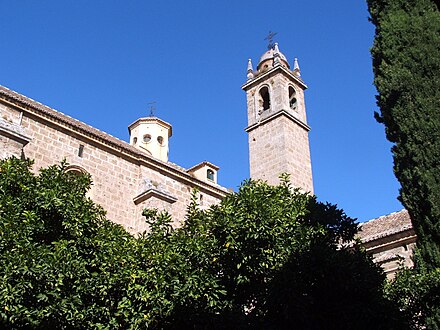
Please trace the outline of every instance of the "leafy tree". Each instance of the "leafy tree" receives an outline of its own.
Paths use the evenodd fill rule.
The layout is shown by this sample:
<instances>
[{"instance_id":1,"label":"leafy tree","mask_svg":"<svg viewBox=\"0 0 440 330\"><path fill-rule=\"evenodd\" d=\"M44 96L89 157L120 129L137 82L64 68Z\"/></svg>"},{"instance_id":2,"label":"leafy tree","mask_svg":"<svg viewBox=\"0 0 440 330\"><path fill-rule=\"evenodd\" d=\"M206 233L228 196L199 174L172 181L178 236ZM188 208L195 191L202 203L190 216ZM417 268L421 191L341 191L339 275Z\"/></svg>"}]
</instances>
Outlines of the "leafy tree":
<instances>
[{"instance_id":1,"label":"leafy tree","mask_svg":"<svg viewBox=\"0 0 440 330\"><path fill-rule=\"evenodd\" d=\"M169 308L166 315L158 313L156 317L158 327L183 328L261 328L288 329L295 327L302 329L404 329L406 325L399 312L392 303L384 298L382 292L384 276L379 266L375 265L359 246L350 244L357 229L355 222L333 205L320 203L314 198L293 189L285 179L280 185L275 187L259 181L249 181L244 183L236 194L229 194L221 203L206 210L199 209L194 198L182 227L173 230L163 215L148 213L155 238L145 247L156 244L153 249L171 266L171 270L161 261L150 269L162 266L160 273L166 272L164 282L173 283L166 294ZM160 245L164 236L168 242L164 245ZM151 239L150 234L146 234L146 240Z\"/></svg>"},{"instance_id":2,"label":"leafy tree","mask_svg":"<svg viewBox=\"0 0 440 330\"><path fill-rule=\"evenodd\" d=\"M384 275L358 245L350 243L357 229L355 222L333 205L320 203L314 198L293 189L286 178L277 187L258 181L245 182L237 193L228 195L221 203L204 210L198 208L196 191L181 228L172 228L169 213L145 209L144 214L152 230L136 237L129 235L121 227L107 221L103 210L85 196L91 179L86 175L78 176L65 172L65 164L44 169L38 175L30 172L31 162L12 159L0 161L0 327L15 329L161 329L250 328L285 329L295 327L303 329L404 329L405 325L398 310L382 294Z\"/></svg>"},{"instance_id":3,"label":"leafy tree","mask_svg":"<svg viewBox=\"0 0 440 330\"><path fill-rule=\"evenodd\" d=\"M119 328L121 323L118 317L118 302L125 294L123 289L127 284L130 260L134 255L134 238L121 227L106 220L104 211L84 195L91 184L89 175L78 176L72 173L65 173L65 164L44 169L37 176L30 171L32 162L12 158L0 161L0 327L5 328L60 329L109 328Z\"/></svg>"},{"instance_id":4,"label":"leafy tree","mask_svg":"<svg viewBox=\"0 0 440 330\"><path fill-rule=\"evenodd\" d=\"M410 269L403 269L397 275L394 281L387 284L385 292L388 299L397 302L406 319L410 320L411 329L438 329L438 316L440 313L440 268L429 272L416 272Z\"/></svg>"},{"instance_id":5,"label":"leafy tree","mask_svg":"<svg viewBox=\"0 0 440 330\"><path fill-rule=\"evenodd\" d=\"M425 267L429 270L440 268L440 93L440 14L437 1L427 0L367 0L372 22L377 28L372 53L375 78L374 82L378 91L377 101L381 114L376 114L377 120L385 125L387 139L394 144L392 149L394 157L394 172L401 185L399 198L410 214L418 239L417 244L421 258L416 260L416 267Z\"/></svg>"}]
</instances>

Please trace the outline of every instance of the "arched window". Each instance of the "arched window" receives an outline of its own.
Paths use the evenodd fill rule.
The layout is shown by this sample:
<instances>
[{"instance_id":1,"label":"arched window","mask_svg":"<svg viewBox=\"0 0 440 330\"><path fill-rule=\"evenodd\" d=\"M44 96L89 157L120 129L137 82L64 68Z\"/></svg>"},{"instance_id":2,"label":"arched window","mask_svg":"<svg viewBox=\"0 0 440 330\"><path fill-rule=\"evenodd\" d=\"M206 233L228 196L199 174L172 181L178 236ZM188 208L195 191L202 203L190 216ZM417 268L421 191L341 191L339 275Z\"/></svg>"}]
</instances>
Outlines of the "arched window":
<instances>
[{"instance_id":1,"label":"arched window","mask_svg":"<svg viewBox=\"0 0 440 330\"><path fill-rule=\"evenodd\" d=\"M145 134L143 137L143 142L146 143L150 142L151 140L151 135L149 134Z\"/></svg>"},{"instance_id":2,"label":"arched window","mask_svg":"<svg viewBox=\"0 0 440 330\"><path fill-rule=\"evenodd\" d=\"M269 90L267 86L265 86L261 88L259 92L260 96L260 110L263 111L270 109L270 95Z\"/></svg>"},{"instance_id":3,"label":"arched window","mask_svg":"<svg viewBox=\"0 0 440 330\"><path fill-rule=\"evenodd\" d=\"M68 165L64 170L65 173L70 173L75 175L79 175L83 174L88 173L84 168L78 165Z\"/></svg>"},{"instance_id":4,"label":"arched window","mask_svg":"<svg viewBox=\"0 0 440 330\"><path fill-rule=\"evenodd\" d=\"M214 181L214 171L210 169L208 169L207 172L207 179L212 180L210 181Z\"/></svg>"},{"instance_id":5,"label":"arched window","mask_svg":"<svg viewBox=\"0 0 440 330\"><path fill-rule=\"evenodd\" d=\"M289 87L289 105L290 109L295 110L297 110L298 104L296 96L296 92L294 88L290 86Z\"/></svg>"}]
</instances>

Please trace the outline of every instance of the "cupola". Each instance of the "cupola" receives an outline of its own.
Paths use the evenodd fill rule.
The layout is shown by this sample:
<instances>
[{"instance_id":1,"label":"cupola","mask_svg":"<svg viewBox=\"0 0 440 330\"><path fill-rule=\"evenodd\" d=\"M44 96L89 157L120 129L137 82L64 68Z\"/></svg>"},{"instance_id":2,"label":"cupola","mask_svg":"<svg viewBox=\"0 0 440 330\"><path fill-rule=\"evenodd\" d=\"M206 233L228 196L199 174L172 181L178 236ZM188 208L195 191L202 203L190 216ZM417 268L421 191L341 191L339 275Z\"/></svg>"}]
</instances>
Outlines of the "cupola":
<instances>
[{"instance_id":1,"label":"cupola","mask_svg":"<svg viewBox=\"0 0 440 330\"><path fill-rule=\"evenodd\" d=\"M168 162L169 144L169 139L172 135L172 126L168 123L156 117L145 117L137 120L128 127L130 135L130 144L155 158L159 159L164 162Z\"/></svg>"}]
</instances>

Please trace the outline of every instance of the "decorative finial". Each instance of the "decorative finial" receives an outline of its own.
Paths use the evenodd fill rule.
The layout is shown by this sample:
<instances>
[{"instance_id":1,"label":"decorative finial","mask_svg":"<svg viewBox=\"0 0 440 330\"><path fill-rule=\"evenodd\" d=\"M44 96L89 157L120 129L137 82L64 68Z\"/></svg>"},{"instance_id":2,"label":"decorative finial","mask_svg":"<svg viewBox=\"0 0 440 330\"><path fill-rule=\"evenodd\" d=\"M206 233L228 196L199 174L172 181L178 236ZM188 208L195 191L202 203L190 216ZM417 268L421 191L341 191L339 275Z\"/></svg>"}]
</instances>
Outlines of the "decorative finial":
<instances>
[{"instance_id":1,"label":"decorative finial","mask_svg":"<svg viewBox=\"0 0 440 330\"><path fill-rule=\"evenodd\" d=\"M152 117L154 117L154 112L156 109L156 101L151 101L153 102L149 102L147 103L149 107L150 112L149 116Z\"/></svg>"},{"instance_id":2,"label":"decorative finial","mask_svg":"<svg viewBox=\"0 0 440 330\"><path fill-rule=\"evenodd\" d=\"M248 59L247 74L247 76L248 80L252 79L254 77L252 64L251 59Z\"/></svg>"},{"instance_id":3,"label":"decorative finial","mask_svg":"<svg viewBox=\"0 0 440 330\"><path fill-rule=\"evenodd\" d=\"M269 33L267 37L266 36L265 40L268 40L268 50L273 49L275 45L273 39L274 36L278 34L275 32L269 31Z\"/></svg>"},{"instance_id":4,"label":"decorative finial","mask_svg":"<svg viewBox=\"0 0 440 330\"><path fill-rule=\"evenodd\" d=\"M296 57L294 60L294 66L293 70L299 78L301 76L300 72L300 68L298 63L298 59Z\"/></svg>"},{"instance_id":5,"label":"decorative finial","mask_svg":"<svg viewBox=\"0 0 440 330\"><path fill-rule=\"evenodd\" d=\"M274 57L274 66L280 65L280 55L279 50L278 43L275 43L274 46L273 59Z\"/></svg>"}]
</instances>

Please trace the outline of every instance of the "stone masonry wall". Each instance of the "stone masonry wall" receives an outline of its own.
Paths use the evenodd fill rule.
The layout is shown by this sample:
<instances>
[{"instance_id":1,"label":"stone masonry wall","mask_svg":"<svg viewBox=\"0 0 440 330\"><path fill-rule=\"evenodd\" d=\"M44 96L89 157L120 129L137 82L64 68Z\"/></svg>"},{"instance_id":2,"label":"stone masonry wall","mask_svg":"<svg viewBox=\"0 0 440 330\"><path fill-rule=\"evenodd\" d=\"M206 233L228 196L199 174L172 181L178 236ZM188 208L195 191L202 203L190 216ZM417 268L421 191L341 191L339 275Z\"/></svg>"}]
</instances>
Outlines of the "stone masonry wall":
<instances>
[{"instance_id":1,"label":"stone masonry wall","mask_svg":"<svg viewBox=\"0 0 440 330\"><path fill-rule=\"evenodd\" d=\"M300 187L305 191L313 192L312 174L308 136L308 132L287 117L282 115L259 126L249 132L250 174L252 178L266 180L270 184L278 184L280 173L289 173L292 184L296 187Z\"/></svg>"},{"instance_id":2,"label":"stone masonry wall","mask_svg":"<svg viewBox=\"0 0 440 330\"><path fill-rule=\"evenodd\" d=\"M170 177L157 169L121 156L114 150L105 147L85 136L74 132L60 124L49 122L25 111L22 117L21 124L25 131L32 139L24 148L24 156L35 160L34 169L56 164L65 159L68 163L79 167L91 174L93 185L89 194L94 201L104 207L107 212L108 219L123 226L132 233L138 232L148 229L141 214L144 207L153 207L170 212L176 225L183 220L193 186L177 177ZM178 200L174 202L165 201L154 196L137 204L132 200L142 192L143 183L145 179L152 180L163 188L160 188ZM20 118L20 109L16 109L2 105L2 112L12 118ZM216 196L211 196L208 191L201 190L200 194L204 196L203 203L208 204L218 203L220 199ZM14 144L0 135L0 143L8 148L17 148ZM79 153L80 145L84 145L81 157Z\"/></svg>"},{"instance_id":3,"label":"stone masonry wall","mask_svg":"<svg viewBox=\"0 0 440 330\"><path fill-rule=\"evenodd\" d=\"M21 143L10 138L5 136L0 135L0 159L6 158L11 156L20 157L21 153L22 144Z\"/></svg>"}]
</instances>

